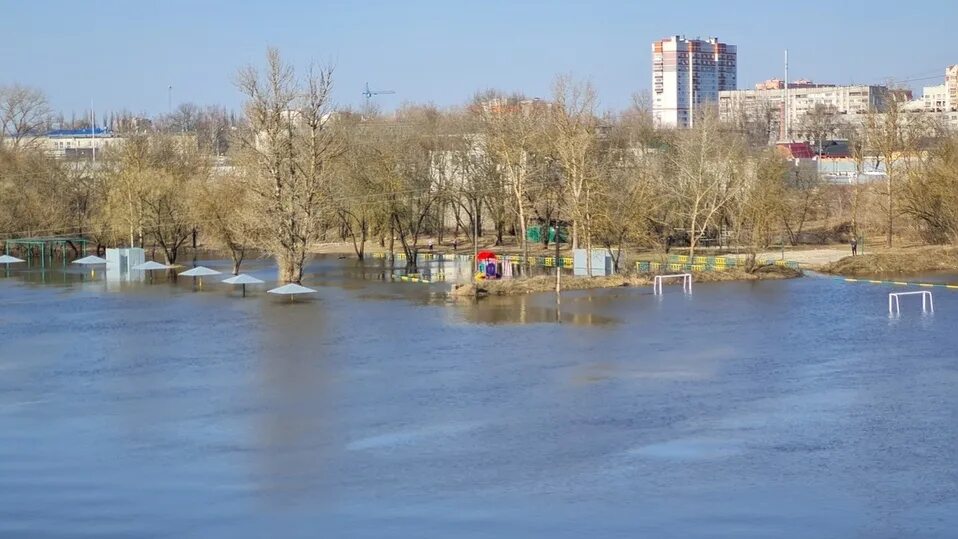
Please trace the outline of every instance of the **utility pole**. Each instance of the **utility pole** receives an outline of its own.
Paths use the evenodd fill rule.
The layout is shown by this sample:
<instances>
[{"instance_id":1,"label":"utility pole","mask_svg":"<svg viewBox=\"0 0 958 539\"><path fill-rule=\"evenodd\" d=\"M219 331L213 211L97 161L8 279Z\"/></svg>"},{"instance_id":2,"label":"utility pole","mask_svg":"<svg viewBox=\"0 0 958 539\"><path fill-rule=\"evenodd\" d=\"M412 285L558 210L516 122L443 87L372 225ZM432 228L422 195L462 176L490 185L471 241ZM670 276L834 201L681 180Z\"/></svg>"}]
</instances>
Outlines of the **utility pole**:
<instances>
[{"instance_id":1,"label":"utility pole","mask_svg":"<svg viewBox=\"0 0 958 539\"><path fill-rule=\"evenodd\" d=\"M688 71L689 101L689 105L688 109L689 113L688 120L688 127L690 128L694 127L695 102L694 83L694 54L695 47L690 41L687 45L689 49L688 56Z\"/></svg>"},{"instance_id":2,"label":"utility pole","mask_svg":"<svg viewBox=\"0 0 958 539\"><path fill-rule=\"evenodd\" d=\"M479 217L478 214L478 208L479 204L478 201L474 201L473 214L473 228L474 238L473 245L474 249L471 275L474 275L478 268L478 233L479 229L478 222ZM478 294L478 287L477 292Z\"/></svg>"},{"instance_id":3,"label":"utility pole","mask_svg":"<svg viewBox=\"0 0 958 539\"><path fill-rule=\"evenodd\" d=\"M169 84L168 89L168 114L172 114L172 96L173 86Z\"/></svg>"},{"instance_id":4,"label":"utility pole","mask_svg":"<svg viewBox=\"0 0 958 539\"><path fill-rule=\"evenodd\" d=\"M95 166L96 159L96 139L95 134L96 129L95 120L94 103L91 98L91 139L92 161Z\"/></svg>"},{"instance_id":5,"label":"utility pole","mask_svg":"<svg viewBox=\"0 0 958 539\"><path fill-rule=\"evenodd\" d=\"M560 252L560 222L559 218L560 214L559 209L561 207L562 185L557 182L556 188L558 193L554 227L555 259L555 280L556 302L556 322L561 324L561 265L562 267Z\"/></svg>"},{"instance_id":6,"label":"utility pole","mask_svg":"<svg viewBox=\"0 0 958 539\"><path fill-rule=\"evenodd\" d=\"M784 134L785 142L791 142L790 131L790 121L789 98L789 86L788 63L788 49L785 50L784 98L784 127L785 125Z\"/></svg>"},{"instance_id":7,"label":"utility pole","mask_svg":"<svg viewBox=\"0 0 958 539\"><path fill-rule=\"evenodd\" d=\"M555 252L555 262L556 272L555 277L556 301L557 307L560 303L561 281L560 235L558 213L554 223L555 238L554 236Z\"/></svg>"}]
</instances>

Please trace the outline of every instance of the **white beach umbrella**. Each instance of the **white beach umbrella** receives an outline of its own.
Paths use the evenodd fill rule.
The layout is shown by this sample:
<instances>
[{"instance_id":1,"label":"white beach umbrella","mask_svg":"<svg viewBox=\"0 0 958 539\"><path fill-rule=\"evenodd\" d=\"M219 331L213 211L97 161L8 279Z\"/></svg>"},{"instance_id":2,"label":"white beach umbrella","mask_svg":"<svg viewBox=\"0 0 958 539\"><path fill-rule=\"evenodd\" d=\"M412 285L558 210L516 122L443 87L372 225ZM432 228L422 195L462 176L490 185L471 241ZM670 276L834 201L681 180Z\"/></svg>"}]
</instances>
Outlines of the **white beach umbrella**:
<instances>
[{"instance_id":1,"label":"white beach umbrella","mask_svg":"<svg viewBox=\"0 0 958 539\"><path fill-rule=\"evenodd\" d=\"M72 263L76 264L85 265L99 265L106 264L109 262L105 259L97 256L90 255L73 261Z\"/></svg>"},{"instance_id":2,"label":"white beach umbrella","mask_svg":"<svg viewBox=\"0 0 958 539\"><path fill-rule=\"evenodd\" d=\"M163 270L172 268L174 266L170 266L158 263L154 261L148 261L143 263L133 266L129 269L140 271L148 271Z\"/></svg>"},{"instance_id":3,"label":"white beach umbrella","mask_svg":"<svg viewBox=\"0 0 958 539\"><path fill-rule=\"evenodd\" d=\"M291 301L293 300L294 296L298 295L314 293L317 291L294 283L290 283L267 291L267 293L279 295L284 295L289 296Z\"/></svg>"},{"instance_id":4,"label":"white beach umbrella","mask_svg":"<svg viewBox=\"0 0 958 539\"><path fill-rule=\"evenodd\" d=\"M218 275L222 273L204 266L197 266L189 270L179 273L179 276L200 277L199 282L199 286L202 287L202 277L210 275Z\"/></svg>"},{"instance_id":5,"label":"white beach umbrella","mask_svg":"<svg viewBox=\"0 0 958 539\"><path fill-rule=\"evenodd\" d=\"M145 271L149 272L151 283L153 280L153 271L171 269L173 266L161 264L154 261L148 261L143 263L133 266L129 269L140 271Z\"/></svg>"},{"instance_id":6,"label":"white beach umbrella","mask_svg":"<svg viewBox=\"0 0 958 539\"><path fill-rule=\"evenodd\" d=\"M72 263L87 266L105 265L108 261L106 259L96 256L91 255L73 261ZM95 268L91 268L91 276L95 276Z\"/></svg>"},{"instance_id":7,"label":"white beach umbrella","mask_svg":"<svg viewBox=\"0 0 958 539\"><path fill-rule=\"evenodd\" d=\"M221 274L221 272L202 266L197 266L189 270L179 273L180 276L198 277Z\"/></svg>"},{"instance_id":8,"label":"white beach umbrella","mask_svg":"<svg viewBox=\"0 0 958 539\"><path fill-rule=\"evenodd\" d=\"M9 276L9 265L15 263L21 263L25 261L19 258L4 254L5 255L0 255L0 264L3 264L5 267L6 275Z\"/></svg>"},{"instance_id":9,"label":"white beach umbrella","mask_svg":"<svg viewBox=\"0 0 958 539\"><path fill-rule=\"evenodd\" d=\"M221 282L228 284L237 285L242 285L242 294L245 298L246 286L248 284L262 284L264 281L248 275L246 274L238 274L238 275L225 279Z\"/></svg>"}]
</instances>

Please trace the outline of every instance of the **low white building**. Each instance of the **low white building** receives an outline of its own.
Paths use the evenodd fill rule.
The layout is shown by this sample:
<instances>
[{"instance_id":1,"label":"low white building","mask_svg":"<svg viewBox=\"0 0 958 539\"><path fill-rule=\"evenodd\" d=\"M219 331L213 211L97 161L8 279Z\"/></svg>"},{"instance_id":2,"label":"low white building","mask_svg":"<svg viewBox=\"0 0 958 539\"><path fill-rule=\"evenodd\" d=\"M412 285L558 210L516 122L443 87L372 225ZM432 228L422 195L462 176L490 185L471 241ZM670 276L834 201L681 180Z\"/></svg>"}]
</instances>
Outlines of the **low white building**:
<instances>
[{"instance_id":1,"label":"low white building","mask_svg":"<svg viewBox=\"0 0 958 539\"><path fill-rule=\"evenodd\" d=\"M123 138L118 136L109 130L101 128L65 129L53 130L38 138L36 142L47 153L58 158L91 158L110 147L122 144Z\"/></svg>"},{"instance_id":2,"label":"low white building","mask_svg":"<svg viewBox=\"0 0 958 539\"><path fill-rule=\"evenodd\" d=\"M945 113L958 112L958 65L952 65L945 69L944 82L939 85L923 87L922 98L911 101L904 108L909 111L941 112Z\"/></svg>"}]
</instances>

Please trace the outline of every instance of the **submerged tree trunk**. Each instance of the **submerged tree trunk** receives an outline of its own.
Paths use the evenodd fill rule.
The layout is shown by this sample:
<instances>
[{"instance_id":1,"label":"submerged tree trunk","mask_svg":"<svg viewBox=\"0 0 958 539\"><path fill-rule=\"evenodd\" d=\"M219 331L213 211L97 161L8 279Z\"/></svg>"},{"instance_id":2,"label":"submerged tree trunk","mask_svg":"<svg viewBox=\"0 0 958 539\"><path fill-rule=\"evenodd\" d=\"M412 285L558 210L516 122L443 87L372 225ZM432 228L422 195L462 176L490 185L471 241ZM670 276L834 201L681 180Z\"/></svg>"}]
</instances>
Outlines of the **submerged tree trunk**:
<instances>
[{"instance_id":1,"label":"submerged tree trunk","mask_svg":"<svg viewBox=\"0 0 958 539\"><path fill-rule=\"evenodd\" d=\"M231 248L232 266L232 275L239 275L240 267L245 257L245 249Z\"/></svg>"}]
</instances>

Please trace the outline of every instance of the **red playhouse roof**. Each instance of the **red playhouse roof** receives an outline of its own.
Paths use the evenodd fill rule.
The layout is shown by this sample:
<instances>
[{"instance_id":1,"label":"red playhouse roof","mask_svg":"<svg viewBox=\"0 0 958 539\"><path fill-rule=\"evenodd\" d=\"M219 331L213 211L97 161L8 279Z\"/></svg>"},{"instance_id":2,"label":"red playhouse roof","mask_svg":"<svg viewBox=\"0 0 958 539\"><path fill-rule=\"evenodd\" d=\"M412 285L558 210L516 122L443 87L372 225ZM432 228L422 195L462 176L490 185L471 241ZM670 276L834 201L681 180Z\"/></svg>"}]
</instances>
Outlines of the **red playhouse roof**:
<instances>
[{"instance_id":1,"label":"red playhouse roof","mask_svg":"<svg viewBox=\"0 0 958 539\"><path fill-rule=\"evenodd\" d=\"M781 143L777 144L778 148L784 152L789 157L797 159L797 158L810 159L816 157L809 143L799 142L797 143Z\"/></svg>"}]
</instances>

